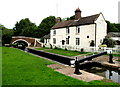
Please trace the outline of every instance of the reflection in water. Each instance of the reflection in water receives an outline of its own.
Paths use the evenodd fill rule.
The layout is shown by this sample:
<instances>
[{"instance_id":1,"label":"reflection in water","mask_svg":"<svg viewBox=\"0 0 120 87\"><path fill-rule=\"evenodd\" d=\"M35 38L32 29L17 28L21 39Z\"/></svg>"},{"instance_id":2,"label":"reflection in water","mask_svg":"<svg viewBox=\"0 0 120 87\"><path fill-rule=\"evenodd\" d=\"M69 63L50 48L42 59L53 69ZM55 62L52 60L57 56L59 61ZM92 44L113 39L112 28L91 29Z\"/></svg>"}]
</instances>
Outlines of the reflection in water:
<instances>
[{"instance_id":1,"label":"reflection in water","mask_svg":"<svg viewBox=\"0 0 120 87\"><path fill-rule=\"evenodd\" d=\"M109 68L101 67L92 67L84 69L85 71L99 75L111 80L115 82L120 83L120 71L114 70Z\"/></svg>"},{"instance_id":2,"label":"reflection in water","mask_svg":"<svg viewBox=\"0 0 120 87\"><path fill-rule=\"evenodd\" d=\"M106 78L109 79L110 79L116 82L120 83L120 74L116 71L108 70L104 73L106 74Z\"/></svg>"}]
</instances>

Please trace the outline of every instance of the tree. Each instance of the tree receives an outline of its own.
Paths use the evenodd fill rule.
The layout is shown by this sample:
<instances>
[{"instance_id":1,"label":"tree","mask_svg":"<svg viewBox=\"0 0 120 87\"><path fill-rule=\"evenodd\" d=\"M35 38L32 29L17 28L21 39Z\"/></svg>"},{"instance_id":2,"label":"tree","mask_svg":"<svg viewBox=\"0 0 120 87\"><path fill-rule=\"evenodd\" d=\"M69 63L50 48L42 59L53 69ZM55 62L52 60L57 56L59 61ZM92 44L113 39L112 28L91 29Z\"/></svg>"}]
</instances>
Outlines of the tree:
<instances>
[{"instance_id":1,"label":"tree","mask_svg":"<svg viewBox=\"0 0 120 87\"><path fill-rule=\"evenodd\" d=\"M40 33L40 37L42 37L50 33L50 30L55 24L56 23L55 16L50 16L48 17L43 19L41 23L39 24L38 28Z\"/></svg>"},{"instance_id":2,"label":"tree","mask_svg":"<svg viewBox=\"0 0 120 87\"><path fill-rule=\"evenodd\" d=\"M104 39L102 44L106 44L108 48L109 47L115 47L113 46L117 43L113 40L109 38L111 37L107 36L104 38Z\"/></svg>"},{"instance_id":3,"label":"tree","mask_svg":"<svg viewBox=\"0 0 120 87\"><path fill-rule=\"evenodd\" d=\"M119 31L118 28L115 27L115 24L108 22L110 21L105 21L107 22L107 32L118 32Z\"/></svg>"},{"instance_id":4,"label":"tree","mask_svg":"<svg viewBox=\"0 0 120 87\"><path fill-rule=\"evenodd\" d=\"M13 35L13 30L12 29L8 29L2 25L0 23L0 29L2 32L2 45L7 44L9 44Z\"/></svg>"},{"instance_id":5,"label":"tree","mask_svg":"<svg viewBox=\"0 0 120 87\"><path fill-rule=\"evenodd\" d=\"M114 24L115 26L119 31L120 33L120 23L118 24Z\"/></svg>"},{"instance_id":6,"label":"tree","mask_svg":"<svg viewBox=\"0 0 120 87\"><path fill-rule=\"evenodd\" d=\"M36 25L33 23L27 18L23 19L21 19L20 22L18 22L16 23L14 28L12 29L15 31L14 34L15 36L19 36L20 34L20 36L33 37L39 37L38 33L38 29Z\"/></svg>"},{"instance_id":7,"label":"tree","mask_svg":"<svg viewBox=\"0 0 120 87\"><path fill-rule=\"evenodd\" d=\"M70 17L70 20L74 20L75 19L75 15L74 15Z\"/></svg>"}]
</instances>

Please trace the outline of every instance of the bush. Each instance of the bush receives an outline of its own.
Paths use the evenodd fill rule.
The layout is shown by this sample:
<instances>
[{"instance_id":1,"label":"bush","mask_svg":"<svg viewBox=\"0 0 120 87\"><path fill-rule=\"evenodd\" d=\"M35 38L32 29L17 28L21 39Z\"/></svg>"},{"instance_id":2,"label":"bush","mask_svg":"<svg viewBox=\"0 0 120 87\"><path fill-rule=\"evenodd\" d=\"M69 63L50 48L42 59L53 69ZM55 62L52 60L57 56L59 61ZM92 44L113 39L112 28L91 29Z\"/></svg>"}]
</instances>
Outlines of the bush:
<instances>
[{"instance_id":1,"label":"bush","mask_svg":"<svg viewBox=\"0 0 120 87\"><path fill-rule=\"evenodd\" d=\"M90 46L94 47L95 43L94 45L94 40L91 40Z\"/></svg>"},{"instance_id":2,"label":"bush","mask_svg":"<svg viewBox=\"0 0 120 87\"><path fill-rule=\"evenodd\" d=\"M51 44L50 45L51 50L53 48Z\"/></svg>"},{"instance_id":3,"label":"bush","mask_svg":"<svg viewBox=\"0 0 120 87\"><path fill-rule=\"evenodd\" d=\"M64 49L67 50L67 48Z\"/></svg>"},{"instance_id":4,"label":"bush","mask_svg":"<svg viewBox=\"0 0 120 87\"><path fill-rule=\"evenodd\" d=\"M81 48L81 52L84 52L84 48Z\"/></svg>"},{"instance_id":5,"label":"bush","mask_svg":"<svg viewBox=\"0 0 120 87\"><path fill-rule=\"evenodd\" d=\"M58 49L55 45L55 48L53 49Z\"/></svg>"},{"instance_id":6,"label":"bush","mask_svg":"<svg viewBox=\"0 0 120 87\"><path fill-rule=\"evenodd\" d=\"M115 47L113 46L117 43L113 40L109 38L111 37L107 36L106 36L103 41L102 45L105 44L108 46L106 47Z\"/></svg>"}]
</instances>

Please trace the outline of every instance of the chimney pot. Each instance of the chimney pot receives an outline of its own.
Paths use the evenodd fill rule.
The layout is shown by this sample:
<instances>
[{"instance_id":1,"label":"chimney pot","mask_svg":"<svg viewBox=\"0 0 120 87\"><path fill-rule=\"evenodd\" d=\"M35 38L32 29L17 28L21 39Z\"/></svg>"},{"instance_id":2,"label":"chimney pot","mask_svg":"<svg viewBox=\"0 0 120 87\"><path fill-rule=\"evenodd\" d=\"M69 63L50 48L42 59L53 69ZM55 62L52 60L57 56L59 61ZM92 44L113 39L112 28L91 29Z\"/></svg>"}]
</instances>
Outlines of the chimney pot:
<instances>
[{"instance_id":1,"label":"chimney pot","mask_svg":"<svg viewBox=\"0 0 120 87\"><path fill-rule=\"evenodd\" d=\"M75 11L75 20L77 20L81 18L81 11L78 7Z\"/></svg>"}]
</instances>

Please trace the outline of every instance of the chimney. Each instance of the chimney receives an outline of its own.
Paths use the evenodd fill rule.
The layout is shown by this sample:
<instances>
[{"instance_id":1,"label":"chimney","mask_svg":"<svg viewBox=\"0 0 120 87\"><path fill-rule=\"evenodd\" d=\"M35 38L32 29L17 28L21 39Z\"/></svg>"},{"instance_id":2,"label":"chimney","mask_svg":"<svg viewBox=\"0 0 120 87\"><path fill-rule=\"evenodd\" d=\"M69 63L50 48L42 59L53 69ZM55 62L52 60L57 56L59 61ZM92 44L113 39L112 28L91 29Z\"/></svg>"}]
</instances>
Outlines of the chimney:
<instances>
[{"instance_id":1,"label":"chimney","mask_svg":"<svg viewBox=\"0 0 120 87\"><path fill-rule=\"evenodd\" d=\"M56 23L57 23L61 22L61 18L59 17L56 18Z\"/></svg>"},{"instance_id":2,"label":"chimney","mask_svg":"<svg viewBox=\"0 0 120 87\"><path fill-rule=\"evenodd\" d=\"M78 7L75 11L75 20L79 20L77 19L81 18L81 11Z\"/></svg>"}]
</instances>

